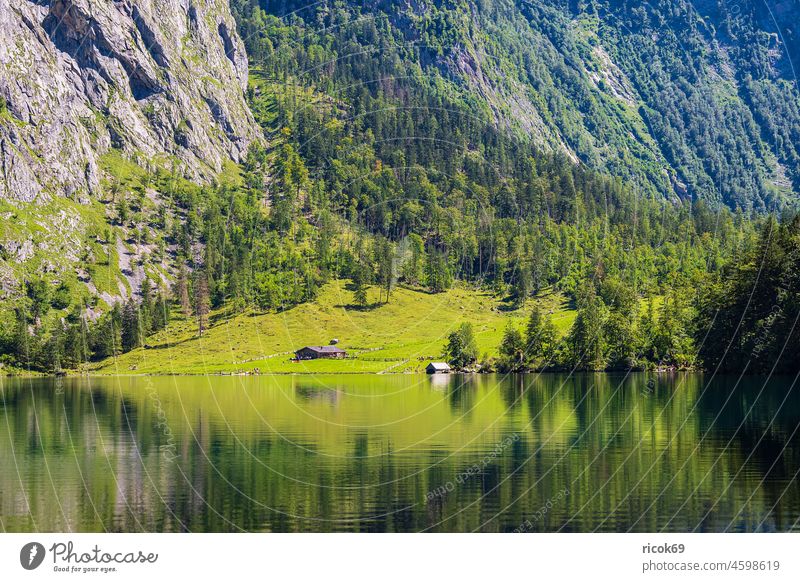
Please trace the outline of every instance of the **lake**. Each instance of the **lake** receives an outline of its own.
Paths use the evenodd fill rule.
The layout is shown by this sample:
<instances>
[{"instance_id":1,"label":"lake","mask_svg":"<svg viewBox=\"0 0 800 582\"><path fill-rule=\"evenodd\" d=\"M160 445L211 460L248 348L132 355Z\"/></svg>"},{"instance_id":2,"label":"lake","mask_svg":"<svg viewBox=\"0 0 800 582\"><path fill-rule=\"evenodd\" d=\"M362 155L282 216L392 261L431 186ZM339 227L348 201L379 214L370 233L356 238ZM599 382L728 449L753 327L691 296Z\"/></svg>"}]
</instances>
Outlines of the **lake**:
<instances>
[{"instance_id":1,"label":"lake","mask_svg":"<svg viewBox=\"0 0 800 582\"><path fill-rule=\"evenodd\" d=\"M0 378L0 525L3 531L156 532L319 531L401 532L784 531L799 529L800 403L792 378L712 378L698 374L500 375L361 375L225 377L107 377L40 379Z\"/></svg>"}]
</instances>

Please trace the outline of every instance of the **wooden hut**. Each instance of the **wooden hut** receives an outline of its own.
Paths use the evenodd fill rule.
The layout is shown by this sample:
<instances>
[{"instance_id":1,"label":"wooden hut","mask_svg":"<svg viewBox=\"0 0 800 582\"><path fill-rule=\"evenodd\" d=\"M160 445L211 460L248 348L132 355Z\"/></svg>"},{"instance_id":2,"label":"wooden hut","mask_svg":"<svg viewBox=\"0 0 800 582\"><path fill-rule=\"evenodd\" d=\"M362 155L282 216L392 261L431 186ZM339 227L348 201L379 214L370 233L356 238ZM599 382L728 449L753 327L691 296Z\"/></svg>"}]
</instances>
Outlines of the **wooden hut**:
<instances>
[{"instance_id":1,"label":"wooden hut","mask_svg":"<svg viewBox=\"0 0 800 582\"><path fill-rule=\"evenodd\" d=\"M347 356L347 352L333 345L329 345L327 346L307 346L300 349L295 352L296 359L301 360L308 360L325 358L330 359L342 359Z\"/></svg>"},{"instance_id":2,"label":"wooden hut","mask_svg":"<svg viewBox=\"0 0 800 582\"><path fill-rule=\"evenodd\" d=\"M427 374L446 374L451 372L451 367L447 363L439 362L432 362L427 365L426 370Z\"/></svg>"}]
</instances>

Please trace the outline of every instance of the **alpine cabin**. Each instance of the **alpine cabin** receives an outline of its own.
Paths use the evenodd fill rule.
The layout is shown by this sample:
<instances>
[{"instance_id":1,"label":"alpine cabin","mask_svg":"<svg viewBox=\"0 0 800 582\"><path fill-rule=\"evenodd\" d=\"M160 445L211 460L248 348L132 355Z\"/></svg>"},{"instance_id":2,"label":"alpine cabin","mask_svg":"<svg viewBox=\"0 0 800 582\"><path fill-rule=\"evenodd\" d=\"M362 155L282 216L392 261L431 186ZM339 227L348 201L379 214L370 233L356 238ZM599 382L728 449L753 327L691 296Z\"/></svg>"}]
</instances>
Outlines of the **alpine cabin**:
<instances>
[{"instance_id":1,"label":"alpine cabin","mask_svg":"<svg viewBox=\"0 0 800 582\"><path fill-rule=\"evenodd\" d=\"M347 352L333 345L328 345L326 346L307 346L300 349L295 352L295 356L297 360L308 360L325 358L330 359L342 359L347 356Z\"/></svg>"},{"instance_id":2,"label":"alpine cabin","mask_svg":"<svg viewBox=\"0 0 800 582\"><path fill-rule=\"evenodd\" d=\"M426 368L426 372L429 374L445 374L450 373L451 367L447 363L437 362L430 362Z\"/></svg>"}]
</instances>

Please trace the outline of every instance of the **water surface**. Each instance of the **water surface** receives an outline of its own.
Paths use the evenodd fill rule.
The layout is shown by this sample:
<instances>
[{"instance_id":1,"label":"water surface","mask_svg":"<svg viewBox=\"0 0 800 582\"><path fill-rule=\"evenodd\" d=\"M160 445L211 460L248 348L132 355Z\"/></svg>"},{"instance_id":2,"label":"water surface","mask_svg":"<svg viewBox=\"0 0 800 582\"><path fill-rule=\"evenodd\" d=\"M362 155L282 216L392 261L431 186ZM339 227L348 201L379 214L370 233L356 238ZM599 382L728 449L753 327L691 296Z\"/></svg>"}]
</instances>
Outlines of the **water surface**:
<instances>
[{"instance_id":1,"label":"water surface","mask_svg":"<svg viewBox=\"0 0 800 582\"><path fill-rule=\"evenodd\" d=\"M433 377L414 375L17 379L0 379L0 527L5 531L457 531L786 531L799 528L800 402L791 379L737 378L710 379L701 375L585 375L467 376Z\"/></svg>"}]
</instances>

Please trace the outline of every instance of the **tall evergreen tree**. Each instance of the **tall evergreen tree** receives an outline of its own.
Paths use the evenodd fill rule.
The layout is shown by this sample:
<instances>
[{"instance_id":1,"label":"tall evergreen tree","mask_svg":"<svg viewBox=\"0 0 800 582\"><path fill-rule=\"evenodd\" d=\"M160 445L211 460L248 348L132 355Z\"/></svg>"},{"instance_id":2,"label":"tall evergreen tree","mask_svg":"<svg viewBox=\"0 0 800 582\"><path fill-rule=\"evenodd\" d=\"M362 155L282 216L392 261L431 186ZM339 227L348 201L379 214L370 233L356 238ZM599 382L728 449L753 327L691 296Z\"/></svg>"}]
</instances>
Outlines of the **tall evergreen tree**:
<instances>
[{"instance_id":1,"label":"tall evergreen tree","mask_svg":"<svg viewBox=\"0 0 800 582\"><path fill-rule=\"evenodd\" d=\"M206 328L208 315L210 308L210 299L208 281L205 272L198 272L196 276L195 285L195 314L197 319L198 329L198 335L202 336Z\"/></svg>"},{"instance_id":2,"label":"tall evergreen tree","mask_svg":"<svg viewBox=\"0 0 800 582\"><path fill-rule=\"evenodd\" d=\"M179 303L183 317L189 317L192 311L189 290L189 276L185 265L181 265L178 274L176 282L175 295Z\"/></svg>"},{"instance_id":3,"label":"tall evergreen tree","mask_svg":"<svg viewBox=\"0 0 800 582\"><path fill-rule=\"evenodd\" d=\"M505 372L516 372L521 371L525 368L526 352L526 348L525 341L521 332L514 326L510 324L506 327L499 349L500 355L499 365L501 370Z\"/></svg>"},{"instance_id":4,"label":"tall evergreen tree","mask_svg":"<svg viewBox=\"0 0 800 582\"><path fill-rule=\"evenodd\" d=\"M538 304L532 309L527 322L525 335L526 345L526 353L525 357L527 365L532 368L535 368L545 364L553 357L557 339L557 333L554 325L551 319L543 316Z\"/></svg>"},{"instance_id":5,"label":"tall evergreen tree","mask_svg":"<svg viewBox=\"0 0 800 582\"><path fill-rule=\"evenodd\" d=\"M590 290L583 302L583 306L579 310L575 321L569 333L568 342L571 357L570 363L579 369L598 370L604 370L607 364L608 347L605 335L605 327L608 315L608 311L601 298Z\"/></svg>"},{"instance_id":6,"label":"tall evergreen tree","mask_svg":"<svg viewBox=\"0 0 800 582\"><path fill-rule=\"evenodd\" d=\"M122 352L127 352L141 346L142 340L139 313L139 306L133 297L130 297L122 310L121 321L121 331L120 335Z\"/></svg>"}]
</instances>

